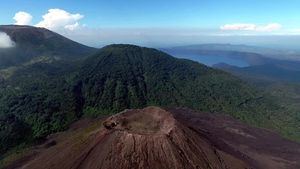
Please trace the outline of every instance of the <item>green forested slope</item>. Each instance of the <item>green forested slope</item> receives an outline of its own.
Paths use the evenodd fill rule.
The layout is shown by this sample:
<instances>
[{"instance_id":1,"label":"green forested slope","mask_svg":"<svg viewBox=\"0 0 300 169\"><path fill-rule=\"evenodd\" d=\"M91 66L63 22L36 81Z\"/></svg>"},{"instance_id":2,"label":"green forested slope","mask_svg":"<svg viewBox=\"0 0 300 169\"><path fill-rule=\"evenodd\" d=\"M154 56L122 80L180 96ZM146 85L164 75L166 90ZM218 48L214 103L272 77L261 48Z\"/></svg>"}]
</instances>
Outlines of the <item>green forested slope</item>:
<instances>
[{"instance_id":1,"label":"green forested slope","mask_svg":"<svg viewBox=\"0 0 300 169\"><path fill-rule=\"evenodd\" d=\"M154 49L145 48L129 45L111 45L100 50L94 55L85 60L72 63L68 62L56 61L50 63L38 62L25 66L15 72L6 80L0 83L0 150L1 154L21 143L28 142L43 138L51 133L63 130L73 121L83 116L95 116L110 113L115 113L126 108L137 108L149 105L172 106L182 106L204 111L229 114L237 118L256 126L274 129L285 134L284 126L280 126L277 122L280 121L282 107L277 106L271 97L257 90L233 76L225 72L213 69L192 61L179 59L173 57Z\"/></svg>"}]
</instances>

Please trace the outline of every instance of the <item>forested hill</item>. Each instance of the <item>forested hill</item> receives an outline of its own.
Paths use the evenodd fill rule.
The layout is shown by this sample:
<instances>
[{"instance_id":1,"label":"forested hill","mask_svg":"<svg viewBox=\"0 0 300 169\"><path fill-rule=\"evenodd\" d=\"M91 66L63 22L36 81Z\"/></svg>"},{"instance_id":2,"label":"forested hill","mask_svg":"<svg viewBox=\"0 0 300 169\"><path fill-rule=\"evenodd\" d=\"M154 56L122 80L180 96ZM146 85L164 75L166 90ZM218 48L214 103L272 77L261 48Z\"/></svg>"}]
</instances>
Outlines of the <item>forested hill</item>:
<instances>
[{"instance_id":1,"label":"forested hill","mask_svg":"<svg viewBox=\"0 0 300 169\"><path fill-rule=\"evenodd\" d=\"M91 54L96 51L96 49L80 44L49 30L42 28L33 27L29 26L5 25L0 25L0 32L8 35L15 44L15 46L10 48L0 48L0 69L6 68L12 66L16 66L28 62L33 59L39 57L52 57L56 59L71 60L77 59Z\"/></svg>"},{"instance_id":2,"label":"forested hill","mask_svg":"<svg viewBox=\"0 0 300 169\"><path fill-rule=\"evenodd\" d=\"M17 70L7 79L1 83L0 94L0 150L1 154L21 143L28 142L43 138L51 133L66 129L70 123L84 116L97 116L110 113L116 113L126 108L139 108L149 105L156 105L170 107L178 106L216 113L225 113L256 126L271 128L285 134L285 126L280 122L284 112L271 98L231 75L222 71L213 69L193 61L175 58L158 50L130 45L111 45L101 49L93 55L83 61L69 62L58 60L51 62L36 62L23 67Z\"/></svg>"},{"instance_id":3,"label":"forested hill","mask_svg":"<svg viewBox=\"0 0 300 169\"><path fill-rule=\"evenodd\" d=\"M96 54L85 61L82 66L77 77L78 84L82 84L82 95L85 99L85 106L91 106L100 110L98 111L117 111L129 107L139 107L151 104L157 105L180 106L184 106L214 112L236 112L236 110L242 110L250 108L252 104L262 97L252 88L238 79L225 72L213 69L193 61L182 59L177 59L158 50L129 45L111 45L102 49ZM248 104L243 104L248 101Z\"/></svg>"}]
</instances>

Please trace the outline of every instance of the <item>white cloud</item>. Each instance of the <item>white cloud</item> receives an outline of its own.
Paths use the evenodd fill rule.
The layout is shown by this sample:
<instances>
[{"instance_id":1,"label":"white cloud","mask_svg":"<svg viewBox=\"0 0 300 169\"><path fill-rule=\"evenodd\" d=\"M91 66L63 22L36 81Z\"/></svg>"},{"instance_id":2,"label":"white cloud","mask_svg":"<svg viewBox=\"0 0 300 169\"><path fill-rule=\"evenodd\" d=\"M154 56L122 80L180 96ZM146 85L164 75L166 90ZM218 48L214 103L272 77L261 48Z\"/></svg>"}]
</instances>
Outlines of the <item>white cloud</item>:
<instances>
[{"instance_id":1,"label":"white cloud","mask_svg":"<svg viewBox=\"0 0 300 169\"><path fill-rule=\"evenodd\" d=\"M259 26L257 27L257 31L276 31L281 29L282 27L282 25L277 23L271 23L263 26Z\"/></svg>"},{"instance_id":2,"label":"white cloud","mask_svg":"<svg viewBox=\"0 0 300 169\"><path fill-rule=\"evenodd\" d=\"M13 18L15 21L15 25L30 25L33 17L28 13L26 12L20 11L18 12L17 12Z\"/></svg>"},{"instance_id":3,"label":"white cloud","mask_svg":"<svg viewBox=\"0 0 300 169\"><path fill-rule=\"evenodd\" d=\"M276 31L281 29L282 27L283 26L277 23L272 23L264 25L258 25L250 23L238 23L236 24L226 24L220 27L221 30L238 31L252 31L267 32Z\"/></svg>"},{"instance_id":4,"label":"white cloud","mask_svg":"<svg viewBox=\"0 0 300 169\"><path fill-rule=\"evenodd\" d=\"M64 10L60 9L50 9L47 11L49 12L44 15L43 16L43 20L36 24L37 27L43 27L52 30L60 30L65 29L70 30L74 30L80 27L79 20L83 18L84 16L80 14L72 14Z\"/></svg>"},{"instance_id":5,"label":"white cloud","mask_svg":"<svg viewBox=\"0 0 300 169\"><path fill-rule=\"evenodd\" d=\"M15 44L7 34L3 32L0 32L0 48L9 48L14 46Z\"/></svg>"},{"instance_id":6,"label":"white cloud","mask_svg":"<svg viewBox=\"0 0 300 169\"><path fill-rule=\"evenodd\" d=\"M76 29L80 26L78 22L74 23L76 24L68 25L64 26L64 28L72 31Z\"/></svg>"},{"instance_id":7,"label":"white cloud","mask_svg":"<svg viewBox=\"0 0 300 169\"><path fill-rule=\"evenodd\" d=\"M256 29L256 25L254 24L246 24L240 23L242 24L226 24L220 27L221 30L254 30Z\"/></svg>"}]
</instances>

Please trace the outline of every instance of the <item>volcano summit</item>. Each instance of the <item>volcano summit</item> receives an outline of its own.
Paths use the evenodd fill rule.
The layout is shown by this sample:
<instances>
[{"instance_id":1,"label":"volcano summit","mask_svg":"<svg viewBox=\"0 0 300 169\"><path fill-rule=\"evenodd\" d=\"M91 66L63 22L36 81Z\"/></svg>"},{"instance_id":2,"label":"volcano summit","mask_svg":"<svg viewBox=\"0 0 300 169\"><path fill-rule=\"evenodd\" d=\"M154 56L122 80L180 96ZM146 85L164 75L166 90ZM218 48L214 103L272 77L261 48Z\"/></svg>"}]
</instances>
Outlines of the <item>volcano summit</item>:
<instances>
[{"instance_id":1,"label":"volcano summit","mask_svg":"<svg viewBox=\"0 0 300 169\"><path fill-rule=\"evenodd\" d=\"M220 151L192 130L181 124L175 119L171 113L157 107L149 107L141 110L126 110L107 119L102 125L106 126L94 134L88 139L87 146L81 147L80 151L74 152L76 148L71 145L67 148L62 149L57 155L50 157L49 154L36 159L26 167L31 169L40 168L41 164L44 164L45 168L82 168L95 169L104 168L102 169L117 168L127 169L138 168L145 169L150 168L195 168L211 169L242 168L247 168L247 165L240 160L230 155ZM230 164L237 165L229 168Z\"/></svg>"},{"instance_id":2,"label":"volcano summit","mask_svg":"<svg viewBox=\"0 0 300 169\"><path fill-rule=\"evenodd\" d=\"M78 140L73 137L69 137L56 145L41 152L24 165L23 168L37 169L41 167L48 169L57 169L61 168L70 169L113 169L117 168L128 169L169 169L173 168L198 169L230 169L263 168L269 167L276 168L295 168L299 167L299 159L294 159L290 157L298 157L300 148L299 144L293 143L279 137L274 134L261 129L255 129L247 130L251 127L245 126L238 126L242 124L228 117L211 115L204 113L196 113L187 109L162 109L158 107L149 107L142 109L131 109L112 116L103 121L101 126L95 127ZM261 133L267 136L273 136L274 144L270 150L266 147L256 151L249 156L249 153L258 147L252 147L251 143L254 139L259 145L265 144ZM284 153L274 148L275 144L283 144L287 146ZM243 144L236 143L242 139ZM240 139L233 139L238 136Z\"/></svg>"}]
</instances>

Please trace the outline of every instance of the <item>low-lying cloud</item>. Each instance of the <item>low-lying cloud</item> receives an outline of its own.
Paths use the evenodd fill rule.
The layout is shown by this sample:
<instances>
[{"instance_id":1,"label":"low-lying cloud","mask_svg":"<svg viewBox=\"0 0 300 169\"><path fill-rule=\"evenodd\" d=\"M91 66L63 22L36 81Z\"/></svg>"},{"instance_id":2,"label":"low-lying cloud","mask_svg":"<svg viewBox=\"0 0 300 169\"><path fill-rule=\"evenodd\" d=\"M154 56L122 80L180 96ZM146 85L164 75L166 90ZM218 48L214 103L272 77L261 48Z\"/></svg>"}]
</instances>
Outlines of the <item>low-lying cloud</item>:
<instances>
[{"instance_id":1,"label":"low-lying cloud","mask_svg":"<svg viewBox=\"0 0 300 169\"><path fill-rule=\"evenodd\" d=\"M237 23L235 24L226 24L220 27L221 30L234 31L253 31L266 32L277 31L281 29L282 27L283 26L277 23L272 23L264 25L258 25L250 23Z\"/></svg>"},{"instance_id":2,"label":"low-lying cloud","mask_svg":"<svg viewBox=\"0 0 300 169\"><path fill-rule=\"evenodd\" d=\"M0 48L7 48L14 47L15 43L15 42L11 40L11 39L6 33L2 32L0 32Z\"/></svg>"}]
</instances>

